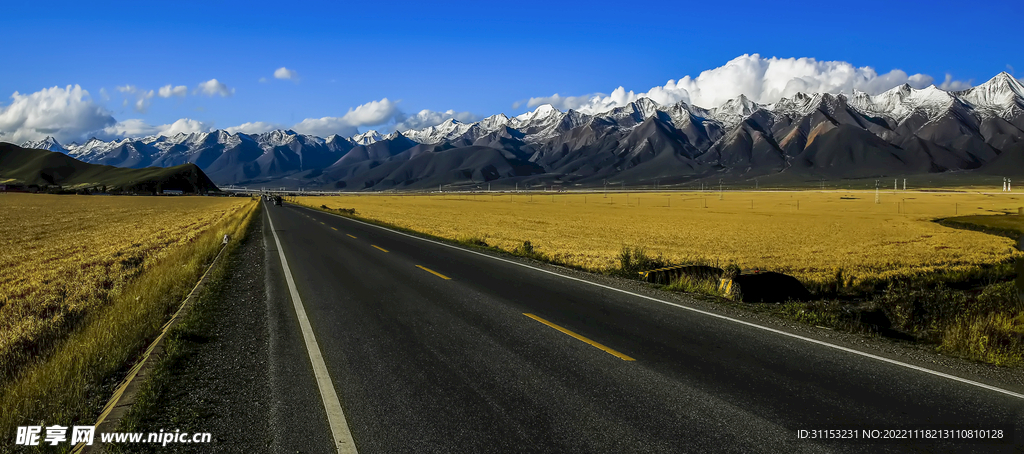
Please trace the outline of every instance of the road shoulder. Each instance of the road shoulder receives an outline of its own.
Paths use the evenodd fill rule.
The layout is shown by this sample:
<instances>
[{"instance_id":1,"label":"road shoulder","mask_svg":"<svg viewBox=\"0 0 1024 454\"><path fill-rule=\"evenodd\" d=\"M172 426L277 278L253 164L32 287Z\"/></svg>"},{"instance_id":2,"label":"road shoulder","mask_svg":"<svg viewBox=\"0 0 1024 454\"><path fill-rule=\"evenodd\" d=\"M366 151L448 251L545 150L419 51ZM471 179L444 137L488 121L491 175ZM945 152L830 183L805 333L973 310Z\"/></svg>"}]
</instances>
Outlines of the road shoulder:
<instances>
[{"instance_id":1,"label":"road shoulder","mask_svg":"<svg viewBox=\"0 0 1024 454\"><path fill-rule=\"evenodd\" d=\"M269 452L272 441L269 366L269 345L262 223L254 220L246 236L218 273L206 292L192 307L182 322L169 333L166 355L144 386L138 400L118 429L127 432L164 432L211 433L212 441L208 444L178 444L165 446L144 444L108 445L107 452Z\"/></svg>"}]
</instances>

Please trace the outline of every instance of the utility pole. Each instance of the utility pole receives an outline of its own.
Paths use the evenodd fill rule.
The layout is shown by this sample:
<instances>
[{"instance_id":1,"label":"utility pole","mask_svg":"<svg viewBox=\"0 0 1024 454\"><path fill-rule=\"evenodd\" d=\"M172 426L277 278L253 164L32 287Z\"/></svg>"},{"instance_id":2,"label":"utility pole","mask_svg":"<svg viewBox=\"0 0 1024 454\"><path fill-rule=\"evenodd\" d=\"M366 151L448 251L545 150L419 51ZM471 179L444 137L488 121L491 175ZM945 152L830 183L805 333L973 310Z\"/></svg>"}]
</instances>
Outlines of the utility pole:
<instances>
[{"instance_id":1,"label":"utility pole","mask_svg":"<svg viewBox=\"0 0 1024 454\"><path fill-rule=\"evenodd\" d=\"M903 190L906 191L906 178L904 178L903 181Z\"/></svg>"},{"instance_id":2,"label":"utility pole","mask_svg":"<svg viewBox=\"0 0 1024 454\"><path fill-rule=\"evenodd\" d=\"M876 180L875 187L876 191L875 198L875 204L879 204L879 180Z\"/></svg>"}]
</instances>

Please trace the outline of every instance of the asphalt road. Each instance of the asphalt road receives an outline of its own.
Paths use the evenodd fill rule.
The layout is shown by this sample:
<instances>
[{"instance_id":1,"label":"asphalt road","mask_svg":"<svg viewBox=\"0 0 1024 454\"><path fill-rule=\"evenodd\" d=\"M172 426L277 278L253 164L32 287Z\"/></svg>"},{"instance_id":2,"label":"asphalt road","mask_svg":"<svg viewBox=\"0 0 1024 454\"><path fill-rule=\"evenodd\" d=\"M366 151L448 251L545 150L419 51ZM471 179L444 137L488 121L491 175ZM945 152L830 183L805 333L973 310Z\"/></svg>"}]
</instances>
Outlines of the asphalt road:
<instances>
[{"instance_id":1,"label":"asphalt road","mask_svg":"<svg viewBox=\"0 0 1024 454\"><path fill-rule=\"evenodd\" d=\"M1024 449L1024 399L1016 396L634 295L484 255L427 241L306 208L267 205L263 215L272 339L271 377L278 401L274 417L280 434L275 452L337 452L331 427L339 422L329 418L321 388L328 382L338 397L354 446L362 453L435 452L827 452L944 451L1012 452ZM800 429L945 429L969 427L1004 430L1011 441L994 444L907 441L900 443L867 443L862 440L813 441L797 438ZM280 258L282 252L330 380L319 382Z\"/></svg>"}]
</instances>

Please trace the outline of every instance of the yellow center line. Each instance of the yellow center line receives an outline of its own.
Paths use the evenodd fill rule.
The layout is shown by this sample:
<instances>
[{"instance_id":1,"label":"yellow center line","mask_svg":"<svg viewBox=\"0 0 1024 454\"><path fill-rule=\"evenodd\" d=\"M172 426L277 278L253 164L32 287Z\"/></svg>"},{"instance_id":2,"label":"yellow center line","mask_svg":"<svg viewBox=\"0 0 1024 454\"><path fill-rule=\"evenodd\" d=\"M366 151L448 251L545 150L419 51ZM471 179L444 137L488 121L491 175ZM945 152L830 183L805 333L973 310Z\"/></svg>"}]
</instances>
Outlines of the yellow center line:
<instances>
[{"instance_id":1,"label":"yellow center line","mask_svg":"<svg viewBox=\"0 0 1024 454\"><path fill-rule=\"evenodd\" d=\"M337 228L333 227L330 227L334 230L337 231Z\"/></svg>"},{"instance_id":2,"label":"yellow center line","mask_svg":"<svg viewBox=\"0 0 1024 454\"><path fill-rule=\"evenodd\" d=\"M347 236L348 236L355 239L356 237L357 239L357 237L350 234L347 234Z\"/></svg>"},{"instance_id":3,"label":"yellow center line","mask_svg":"<svg viewBox=\"0 0 1024 454\"><path fill-rule=\"evenodd\" d=\"M451 278L432 270L422 266L418 265L416 265L417 267L421 269L437 276L441 278L446 280L450 280Z\"/></svg>"},{"instance_id":4,"label":"yellow center line","mask_svg":"<svg viewBox=\"0 0 1024 454\"><path fill-rule=\"evenodd\" d=\"M385 249L375 245L370 245L373 247L384 252L389 252Z\"/></svg>"},{"instance_id":5,"label":"yellow center line","mask_svg":"<svg viewBox=\"0 0 1024 454\"><path fill-rule=\"evenodd\" d=\"M548 321L535 315L528 313L522 314L572 337L604 351L625 361L635 361L635 359L610 348L604 345L589 339L576 333Z\"/></svg>"}]
</instances>

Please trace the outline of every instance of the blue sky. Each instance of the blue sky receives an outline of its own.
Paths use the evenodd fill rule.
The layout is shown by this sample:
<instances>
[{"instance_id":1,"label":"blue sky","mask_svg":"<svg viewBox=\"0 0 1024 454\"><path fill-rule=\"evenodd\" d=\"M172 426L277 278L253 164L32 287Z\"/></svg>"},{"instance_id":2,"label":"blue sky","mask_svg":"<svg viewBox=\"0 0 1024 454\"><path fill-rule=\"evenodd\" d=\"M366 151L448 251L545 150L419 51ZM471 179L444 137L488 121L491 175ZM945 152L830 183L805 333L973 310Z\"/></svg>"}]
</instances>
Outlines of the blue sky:
<instances>
[{"instance_id":1,"label":"blue sky","mask_svg":"<svg viewBox=\"0 0 1024 454\"><path fill-rule=\"evenodd\" d=\"M29 94L53 86L81 85L93 103L121 122L132 118L153 126L187 118L218 129L258 121L288 126L309 118L340 117L359 105L387 98L405 116L426 109L484 116L496 113L517 114L530 109L525 103L513 109L514 103L536 97L606 94L620 86L640 93L687 75L695 76L744 54L848 62L856 67L870 66L882 74L898 68L906 73L930 75L938 85L948 73L957 81L979 84L1011 66L1024 78L1024 40L1014 20L1024 14L1024 2L922 2L864 1L848 4L815 1L775 2L670 2L659 4L624 2L355 2L351 3L261 2L97 2L8 2L0 21L5 37L5 70L0 73L0 109L12 104L11 93ZM140 95L167 85L186 87L187 95L147 98L144 108L136 108ZM204 96L196 91L199 83L213 79L228 87L231 96ZM274 78L274 71L283 66L298 73L295 81ZM137 87L135 95L116 90L126 86Z\"/></svg>"}]
</instances>

